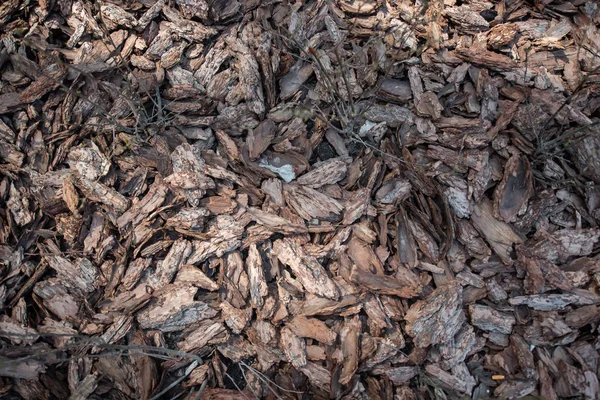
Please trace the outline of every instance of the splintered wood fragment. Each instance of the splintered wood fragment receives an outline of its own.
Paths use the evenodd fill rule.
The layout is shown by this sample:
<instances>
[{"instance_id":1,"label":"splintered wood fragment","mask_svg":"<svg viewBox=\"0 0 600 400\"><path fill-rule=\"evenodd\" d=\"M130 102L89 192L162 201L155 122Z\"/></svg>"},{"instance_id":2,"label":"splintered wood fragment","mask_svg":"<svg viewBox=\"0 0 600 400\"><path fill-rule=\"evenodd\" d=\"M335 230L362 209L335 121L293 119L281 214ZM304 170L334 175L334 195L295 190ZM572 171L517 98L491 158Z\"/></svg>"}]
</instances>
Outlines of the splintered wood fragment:
<instances>
[{"instance_id":1,"label":"splintered wood fragment","mask_svg":"<svg viewBox=\"0 0 600 400\"><path fill-rule=\"evenodd\" d=\"M371 190L368 188L361 188L354 192L353 191L352 197L346 201L345 208L346 208L343 219L342 224L349 225L355 222L365 214L370 203L370 196Z\"/></svg>"},{"instance_id":2,"label":"splintered wood fragment","mask_svg":"<svg viewBox=\"0 0 600 400\"><path fill-rule=\"evenodd\" d=\"M212 221L206 234L206 240L198 240L194 241L194 249L187 261L188 264L195 264L204 261L214 255L220 257L225 254L238 248L241 243L241 238L244 231L245 222L235 220L233 217L226 215L219 215L216 219Z\"/></svg>"},{"instance_id":3,"label":"splintered wood fragment","mask_svg":"<svg viewBox=\"0 0 600 400\"><path fill-rule=\"evenodd\" d=\"M264 303L263 297L268 296L268 289L264 274L261 256L257 248L256 244L251 244L248 250L248 256L246 262L250 288L250 292L252 305L256 308L261 308Z\"/></svg>"},{"instance_id":4,"label":"splintered wood fragment","mask_svg":"<svg viewBox=\"0 0 600 400\"><path fill-rule=\"evenodd\" d=\"M248 134L247 141L249 156L251 160L257 159L269 146L275 137L277 128L274 122L267 118Z\"/></svg>"},{"instance_id":5,"label":"splintered wood fragment","mask_svg":"<svg viewBox=\"0 0 600 400\"><path fill-rule=\"evenodd\" d=\"M167 194L167 187L158 180L151 186L151 187L145 196L117 219L117 225L123 232L128 225L137 226L145 218L156 209L161 206L165 199Z\"/></svg>"},{"instance_id":6,"label":"splintered wood fragment","mask_svg":"<svg viewBox=\"0 0 600 400\"><path fill-rule=\"evenodd\" d=\"M342 369L339 379L339 383L346 386L350 381L358 369L359 357L359 339L361 330L361 324L358 316L354 316L353 318L346 320L340 332L340 340L343 359Z\"/></svg>"},{"instance_id":7,"label":"splintered wood fragment","mask_svg":"<svg viewBox=\"0 0 600 400\"><path fill-rule=\"evenodd\" d=\"M190 285L167 285L157 292L155 301L144 309L137 313L137 319L142 329L159 329L165 332L171 332L181 330L193 323L216 316L218 312L203 302L193 300L198 289Z\"/></svg>"},{"instance_id":8,"label":"splintered wood fragment","mask_svg":"<svg viewBox=\"0 0 600 400\"><path fill-rule=\"evenodd\" d=\"M300 337L310 338L331 346L335 343L337 336L325 323L320 320L313 318L309 318L302 316L296 316L286 325L293 333Z\"/></svg>"},{"instance_id":9,"label":"splintered wood fragment","mask_svg":"<svg viewBox=\"0 0 600 400\"><path fill-rule=\"evenodd\" d=\"M125 197L115 190L99 182L91 181L88 180L77 173L73 173L74 185L78 188L85 197L94 202L102 203L120 213L124 212L129 208L130 202Z\"/></svg>"},{"instance_id":10,"label":"splintered wood fragment","mask_svg":"<svg viewBox=\"0 0 600 400\"><path fill-rule=\"evenodd\" d=\"M182 265L186 263L187 259L192 252L193 247L191 243L186 240L180 239L174 242L164 260L157 265L155 273L160 286L170 284Z\"/></svg>"},{"instance_id":11,"label":"splintered wood fragment","mask_svg":"<svg viewBox=\"0 0 600 400\"><path fill-rule=\"evenodd\" d=\"M338 300L332 300L327 298L314 296L312 294L307 296L303 306L300 311L300 315L308 316L327 315L335 315L347 308L356 306L361 300L361 296L355 295L347 295L343 296Z\"/></svg>"},{"instance_id":12,"label":"splintered wood fragment","mask_svg":"<svg viewBox=\"0 0 600 400\"><path fill-rule=\"evenodd\" d=\"M470 63L497 71L511 71L520 67L518 63L508 57L501 54L480 48L472 47L461 47L456 50L459 57Z\"/></svg>"},{"instance_id":13,"label":"splintered wood fragment","mask_svg":"<svg viewBox=\"0 0 600 400\"><path fill-rule=\"evenodd\" d=\"M402 367L391 368L386 370L385 373L390 380L396 385L400 385L409 381L413 378L419 374L419 368L414 366L400 366Z\"/></svg>"},{"instance_id":14,"label":"splintered wood fragment","mask_svg":"<svg viewBox=\"0 0 600 400\"><path fill-rule=\"evenodd\" d=\"M401 263L408 266L410 268L414 268L418 263L416 245L412 232L408 223L408 218L405 209L400 206L396 215L397 231L397 236L398 256Z\"/></svg>"},{"instance_id":15,"label":"splintered wood fragment","mask_svg":"<svg viewBox=\"0 0 600 400\"><path fill-rule=\"evenodd\" d=\"M450 390L456 391L462 393L468 393L468 388L467 383L458 378L450 373L443 370L439 367L433 364L425 365L426 374L432 378L444 388Z\"/></svg>"},{"instance_id":16,"label":"splintered wood fragment","mask_svg":"<svg viewBox=\"0 0 600 400\"><path fill-rule=\"evenodd\" d=\"M39 337L38 332L34 329L23 326L15 321L8 318L4 318L0 323L0 337L8 339L14 344L18 345L21 344L31 344L35 342Z\"/></svg>"},{"instance_id":17,"label":"splintered wood fragment","mask_svg":"<svg viewBox=\"0 0 600 400\"><path fill-rule=\"evenodd\" d=\"M43 300L44 307L53 313L61 320L70 321L70 322L74 321L79 310L79 304L81 300L75 296L67 292L66 288L55 278L39 282L34 287L33 292Z\"/></svg>"},{"instance_id":18,"label":"splintered wood fragment","mask_svg":"<svg viewBox=\"0 0 600 400\"><path fill-rule=\"evenodd\" d=\"M240 334L244 329L252 316L252 309L246 309L244 310L233 307L229 302L225 301L220 304L220 308L225 322L231 329L233 333Z\"/></svg>"},{"instance_id":19,"label":"splintered wood fragment","mask_svg":"<svg viewBox=\"0 0 600 400\"><path fill-rule=\"evenodd\" d=\"M197 328L187 335L184 340L183 340L176 345L181 351L186 352L196 351L200 350L210 342L215 337L223 333L226 329L223 323L209 319L207 320L201 321L197 324Z\"/></svg>"},{"instance_id":20,"label":"splintered wood fragment","mask_svg":"<svg viewBox=\"0 0 600 400\"><path fill-rule=\"evenodd\" d=\"M24 103L30 103L41 98L46 94L60 86L67 73L67 68L60 63L48 65L43 71L39 71L39 75L33 83L20 92L20 100Z\"/></svg>"},{"instance_id":21,"label":"splintered wood fragment","mask_svg":"<svg viewBox=\"0 0 600 400\"><path fill-rule=\"evenodd\" d=\"M180 211L175 215L167 220L165 226L168 227L172 227L178 229L183 229L191 231L202 231L204 227L205 217L211 215L207 209L198 208L196 209L184 209Z\"/></svg>"},{"instance_id":22,"label":"splintered wood fragment","mask_svg":"<svg viewBox=\"0 0 600 400\"><path fill-rule=\"evenodd\" d=\"M594 228L589 229L562 229L545 236L542 240L532 245L529 249L533 255L543 258L555 263L562 263L567 261L571 256L586 256L592 253L594 247L600 239L600 229Z\"/></svg>"},{"instance_id":23,"label":"splintered wood fragment","mask_svg":"<svg viewBox=\"0 0 600 400\"><path fill-rule=\"evenodd\" d=\"M491 332L496 332L506 334L510 334L516 321L515 317L509 314L502 313L493 309L493 308L477 304L468 306L471 319L471 323L478 328Z\"/></svg>"},{"instance_id":24,"label":"splintered wood fragment","mask_svg":"<svg viewBox=\"0 0 600 400\"><path fill-rule=\"evenodd\" d=\"M316 387L322 388L325 392L330 392L331 388L331 373L326 368L319 364L311 362L307 362L306 365L300 367L299 370L303 372L308 378L311 383Z\"/></svg>"},{"instance_id":25,"label":"splintered wood fragment","mask_svg":"<svg viewBox=\"0 0 600 400\"><path fill-rule=\"evenodd\" d=\"M440 287L428 296L426 300L421 300L412 305L404 317L407 323L406 328L407 333L412 336L416 345L420 347L426 347L432 344L444 343L454 337L466 320L462 307L462 286L456 281L452 281L447 284Z\"/></svg>"},{"instance_id":26,"label":"splintered wood fragment","mask_svg":"<svg viewBox=\"0 0 600 400\"><path fill-rule=\"evenodd\" d=\"M287 204L299 215L307 221L315 219L321 219L326 220L338 217L343 209L342 204L333 198L311 188L297 185L284 185L284 197Z\"/></svg>"},{"instance_id":27,"label":"splintered wood fragment","mask_svg":"<svg viewBox=\"0 0 600 400\"><path fill-rule=\"evenodd\" d=\"M400 297L409 299L417 296L422 292L422 287L416 287L409 285L405 282L391 276L387 275L370 273L362 270L354 266L349 279L354 283L376 293L388 295L395 295Z\"/></svg>"},{"instance_id":28,"label":"splintered wood fragment","mask_svg":"<svg viewBox=\"0 0 600 400\"><path fill-rule=\"evenodd\" d=\"M312 170L301 176L297 179L297 183L311 188L316 189L323 186L337 183L345 177L347 170L347 166L350 161L350 157L337 157L339 158L334 158L314 164Z\"/></svg>"},{"instance_id":29,"label":"splintered wood fragment","mask_svg":"<svg viewBox=\"0 0 600 400\"><path fill-rule=\"evenodd\" d=\"M165 182L169 184L174 187L184 189L200 189L204 190L209 189L215 189L215 184L213 180L205 175L197 172L189 171L182 171L180 172L176 172L170 175L165 178Z\"/></svg>"},{"instance_id":30,"label":"splintered wood fragment","mask_svg":"<svg viewBox=\"0 0 600 400\"><path fill-rule=\"evenodd\" d=\"M471 216L471 220L476 229L481 233L492 248L505 264L511 265L512 261L511 254L513 245L522 243L523 241L520 236L516 234L510 226L504 222L500 221L494 217L492 206L488 199L483 199L480 203L474 204Z\"/></svg>"},{"instance_id":31,"label":"splintered wood fragment","mask_svg":"<svg viewBox=\"0 0 600 400\"><path fill-rule=\"evenodd\" d=\"M46 257L49 266L57 272L57 276L67 288L77 289L82 291L85 293L90 293L96 289L97 279L99 279L99 270L87 259L77 259L75 264L65 258L55 255Z\"/></svg>"},{"instance_id":32,"label":"splintered wood fragment","mask_svg":"<svg viewBox=\"0 0 600 400\"><path fill-rule=\"evenodd\" d=\"M339 293L335 284L328 275L326 271L317 259L307 253L305 249L299 246L297 242L291 239L284 238L278 240L273 243L273 250L279 260L284 264L289 266L297 278L308 292L331 299L335 300L339 298Z\"/></svg>"},{"instance_id":33,"label":"splintered wood fragment","mask_svg":"<svg viewBox=\"0 0 600 400\"><path fill-rule=\"evenodd\" d=\"M278 215L272 214L253 207L247 209L248 214L252 217L254 221L269 228L275 232L280 232L285 234L302 233L307 233L308 229L303 225L296 224Z\"/></svg>"},{"instance_id":34,"label":"splintered wood fragment","mask_svg":"<svg viewBox=\"0 0 600 400\"><path fill-rule=\"evenodd\" d=\"M211 291L215 291L219 289L219 285L212 280L199 268L195 266L187 264L182 264L179 268L175 279L175 283L180 283L191 284L200 288Z\"/></svg>"},{"instance_id":35,"label":"splintered wood fragment","mask_svg":"<svg viewBox=\"0 0 600 400\"><path fill-rule=\"evenodd\" d=\"M537 379L537 374L536 367L533 354L530 349L529 345L520 335L516 334L512 334L510 337L511 348L517 359L523 373L527 379Z\"/></svg>"},{"instance_id":36,"label":"splintered wood fragment","mask_svg":"<svg viewBox=\"0 0 600 400\"><path fill-rule=\"evenodd\" d=\"M288 360L294 367L299 368L303 367L307 364L306 353L306 345L305 341L297 336L288 328L284 326L281 331L280 347L284 352Z\"/></svg>"},{"instance_id":37,"label":"splintered wood fragment","mask_svg":"<svg viewBox=\"0 0 600 400\"><path fill-rule=\"evenodd\" d=\"M522 398L535 391L536 387L536 382L532 380L520 380L510 381L506 380L499 385L494 391L494 396L498 398L518 399Z\"/></svg>"},{"instance_id":38,"label":"splintered wood fragment","mask_svg":"<svg viewBox=\"0 0 600 400\"><path fill-rule=\"evenodd\" d=\"M588 291L582 291L578 293L548 294L543 294L527 296L519 296L511 298L508 300L511 305L526 305L534 310L543 311L554 311L562 309L570 304L581 305L591 305L600 304L600 297Z\"/></svg>"},{"instance_id":39,"label":"splintered wood fragment","mask_svg":"<svg viewBox=\"0 0 600 400\"><path fill-rule=\"evenodd\" d=\"M504 220L509 223L515 221L519 212L526 206L529 199L533 193L533 181L531 167L528 160L524 156L516 155L508 160L505 166L504 175L502 180L498 185L494 193L494 212Z\"/></svg>"}]
</instances>

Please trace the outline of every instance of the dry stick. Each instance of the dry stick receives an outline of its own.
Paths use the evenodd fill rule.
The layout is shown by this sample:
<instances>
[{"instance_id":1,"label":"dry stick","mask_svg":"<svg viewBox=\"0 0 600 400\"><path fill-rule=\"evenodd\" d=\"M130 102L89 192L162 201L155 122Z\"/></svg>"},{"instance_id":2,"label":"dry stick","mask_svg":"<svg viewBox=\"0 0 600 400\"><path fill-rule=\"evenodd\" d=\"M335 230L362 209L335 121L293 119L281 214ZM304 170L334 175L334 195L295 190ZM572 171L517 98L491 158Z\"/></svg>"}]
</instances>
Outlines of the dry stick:
<instances>
[{"instance_id":1,"label":"dry stick","mask_svg":"<svg viewBox=\"0 0 600 400\"><path fill-rule=\"evenodd\" d=\"M244 371L241 367L240 370L244 379L246 382L246 387L248 387L257 400L259 397L251 386L249 386L249 383ZM275 394L275 396L279 399L281 398Z\"/></svg>"},{"instance_id":2,"label":"dry stick","mask_svg":"<svg viewBox=\"0 0 600 400\"><path fill-rule=\"evenodd\" d=\"M225 373L225 376L229 378L229 379L240 393L242 394L244 398L248 398L234 380L228 373Z\"/></svg>"},{"instance_id":3,"label":"dry stick","mask_svg":"<svg viewBox=\"0 0 600 400\"><path fill-rule=\"evenodd\" d=\"M101 338L88 337L83 335L71 334L44 334L40 333L36 334L23 334L11 333L7 338L13 337L33 339L35 337L64 337L81 338L91 343L75 344L68 344L59 349L53 349L40 354L33 354L28 356L12 359L8 359L4 360L9 363L15 363L35 359L41 356L57 353L78 348L84 346L95 346L110 350L112 349L125 351L134 350L149 352L155 352L160 354L149 353L145 355L158 358L163 355L161 353L171 356L176 356L197 361L199 365L203 364L202 358L194 354L169 349L160 347L137 345L120 345L104 343ZM85 355L89 357L93 357L97 355Z\"/></svg>"},{"instance_id":4,"label":"dry stick","mask_svg":"<svg viewBox=\"0 0 600 400\"><path fill-rule=\"evenodd\" d=\"M158 400L161 396L169 391L183 381L186 377L190 375L193 370L199 365L198 361L193 361L186 369L183 375L161 391L150 398L150 400Z\"/></svg>"},{"instance_id":5,"label":"dry stick","mask_svg":"<svg viewBox=\"0 0 600 400\"><path fill-rule=\"evenodd\" d=\"M199 400L203 393L208 383L208 379L205 379L202 383L193 400Z\"/></svg>"},{"instance_id":6,"label":"dry stick","mask_svg":"<svg viewBox=\"0 0 600 400\"><path fill-rule=\"evenodd\" d=\"M243 366L256 375L260 379L264 382L268 384L271 384L281 390L285 392L298 394L302 394L306 392L302 391L297 391L286 389L280 386L270 379L265 375L251 366L247 365L244 361L240 361L239 364Z\"/></svg>"},{"instance_id":7,"label":"dry stick","mask_svg":"<svg viewBox=\"0 0 600 400\"><path fill-rule=\"evenodd\" d=\"M67 64L52 54L47 53L46 50L49 49L60 50L60 48L47 44L46 48L41 47L33 41L29 40L29 36L34 31L30 31L21 41L28 46L41 52L45 52L52 57L55 62L66 68L71 69L88 78L102 85L102 82L100 82L90 73L79 69L72 64ZM119 124L117 120L112 120L108 113L99 105L90 100L86 97L82 96L82 94L67 87L63 83L58 81L53 77L41 70L38 73L52 80L68 93L74 93L92 105L98 110L107 115L101 115L106 119L126 131L127 129ZM109 52L107 61L116 56L118 50L113 41L113 50L109 49L103 41L99 41L105 45L105 47ZM124 99L128 104L133 114L136 115L135 108L130 100L120 92L118 92L118 96ZM112 38L109 37L112 43Z\"/></svg>"},{"instance_id":8,"label":"dry stick","mask_svg":"<svg viewBox=\"0 0 600 400\"><path fill-rule=\"evenodd\" d=\"M108 39L113 47L114 51L117 52L121 60L121 63L127 70L132 77L136 77L129 66L129 63L125 61L122 55L118 50L116 45L112 38L108 32L106 27L102 20L102 24L98 24L98 27L103 31L101 32L105 35L104 39ZM144 91L151 101L153 102L154 106L159 106L154 100L145 86L143 86ZM106 45L102 40L102 42L107 50L112 51ZM97 14L101 16L101 11L97 10ZM158 84L156 87L158 91Z\"/></svg>"}]
</instances>

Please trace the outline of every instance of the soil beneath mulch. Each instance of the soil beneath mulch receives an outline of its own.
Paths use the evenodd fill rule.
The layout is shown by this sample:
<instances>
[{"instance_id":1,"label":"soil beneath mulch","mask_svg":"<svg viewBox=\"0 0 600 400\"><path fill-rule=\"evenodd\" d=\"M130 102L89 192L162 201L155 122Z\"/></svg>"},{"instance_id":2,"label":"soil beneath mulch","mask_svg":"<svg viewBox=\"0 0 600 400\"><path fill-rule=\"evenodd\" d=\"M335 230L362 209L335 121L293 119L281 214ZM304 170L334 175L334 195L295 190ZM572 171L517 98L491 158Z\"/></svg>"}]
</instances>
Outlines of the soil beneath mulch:
<instances>
[{"instance_id":1,"label":"soil beneath mulch","mask_svg":"<svg viewBox=\"0 0 600 400\"><path fill-rule=\"evenodd\" d=\"M534 0L328 1L84 0L38 1L4 0L0 8L0 391L6 399L117 399L342 398L346 399L571 398L599 399L600 250L600 7L596 1Z\"/></svg>"}]
</instances>

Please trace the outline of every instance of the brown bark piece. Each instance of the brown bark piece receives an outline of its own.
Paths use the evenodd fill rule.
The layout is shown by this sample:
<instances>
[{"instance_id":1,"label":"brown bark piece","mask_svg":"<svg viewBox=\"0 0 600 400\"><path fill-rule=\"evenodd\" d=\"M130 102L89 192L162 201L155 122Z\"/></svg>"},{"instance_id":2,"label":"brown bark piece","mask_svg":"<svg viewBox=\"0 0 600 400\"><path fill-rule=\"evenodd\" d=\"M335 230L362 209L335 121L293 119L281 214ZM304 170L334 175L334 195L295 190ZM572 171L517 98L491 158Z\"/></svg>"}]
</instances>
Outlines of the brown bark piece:
<instances>
[{"instance_id":1,"label":"brown bark piece","mask_svg":"<svg viewBox=\"0 0 600 400\"><path fill-rule=\"evenodd\" d=\"M426 347L432 344L444 343L455 335L465 321L465 317L462 307L462 287L456 282L451 282L433 291L426 300L421 300L412 305L404 317L407 323L406 330L409 335L413 337L416 345L420 347Z\"/></svg>"},{"instance_id":2,"label":"brown bark piece","mask_svg":"<svg viewBox=\"0 0 600 400\"><path fill-rule=\"evenodd\" d=\"M308 292L334 300L339 298L339 293L337 287L328 275L326 271L316 259L310 255L294 241L290 239L281 239L273 242L273 249L278 259L283 263L289 266L290 268Z\"/></svg>"}]
</instances>

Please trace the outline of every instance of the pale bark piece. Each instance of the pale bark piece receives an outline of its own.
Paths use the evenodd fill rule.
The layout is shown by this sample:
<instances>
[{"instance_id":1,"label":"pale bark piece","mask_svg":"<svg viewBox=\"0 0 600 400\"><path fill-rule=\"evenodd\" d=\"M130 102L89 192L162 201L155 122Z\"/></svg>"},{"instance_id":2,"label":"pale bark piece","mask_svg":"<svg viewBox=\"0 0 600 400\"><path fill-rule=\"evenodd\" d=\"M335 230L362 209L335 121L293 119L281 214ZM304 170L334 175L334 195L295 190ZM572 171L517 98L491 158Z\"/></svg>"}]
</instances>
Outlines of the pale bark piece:
<instances>
[{"instance_id":1,"label":"pale bark piece","mask_svg":"<svg viewBox=\"0 0 600 400\"><path fill-rule=\"evenodd\" d=\"M516 322L515 318L513 315L500 312L490 307L477 304L469 306L469 312L472 324L477 327L486 331L506 334L510 334Z\"/></svg>"},{"instance_id":2,"label":"pale bark piece","mask_svg":"<svg viewBox=\"0 0 600 400\"><path fill-rule=\"evenodd\" d=\"M206 319L216 316L217 311L201 301L194 301L194 297L197 291L196 287L189 285L167 285L156 293L154 302L149 305L141 311L137 313L137 319L142 329L159 329L165 332L179 331L194 323Z\"/></svg>"},{"instance_id":3,"label":"pale bark piece","mask_svg":"<svg viewBox=\"0 0 600 400\"><path fill-rule=\"evenodd\" d=\"M600 229L593 228L591 229L562 229L548 235L538 242L530 246L529 249L533 255L543 258L555 263L562 263L567 261L571 256L586 256L591 254L595 245L600 239Z\"/></svg>"},{"instance_id":4,"label":"pale bark piece","mask_svg":"<svg viewBox=\"0 0 600 400\"><path fill-rule=\"evenodd\" d=\"M175 228L201 232L203 229L205 224L205 220L210 214L209 210L202 208L195 208L193 209L183 209L175 215L167 220L165 226Z\"/></svg>"},{"instance_id":5,"label":"pale bark piece","mask_svg":"<svg viewBox=\"0 0 600 400\"><path fill-rule=\"evenodd\" d=\"M401 124L406 123L410 124L414 122L416 117L409 109L395 105L391 105L375 105L371 107L364 113L364 117L369 120L375 122L386 122L387 125L393 128L399 127Z\"/></svg>"},{"instance_id":6,"label":"pale bark piece","mask_svg":"<svg viewBox=\"0 0 600 400\"><path fill-rule=\"evenodd\" d=\"M64 286L70 289L74 289L79 290L84 293L90 293L96 289L97 281L99 278L99 270L87 259L77 259L73 264L67 259L60 256L48 256L46 259L50 267L57 272L57 276L61 281Z\"/></svg>"},{"instance_id":7,"label":"pale bark piece","mask_svg":"<svg viewBox=\"0 0 600 400\"><path fill-rule=\"evenodd\" d=\"M489 26L488 22L478 12L474 10L468 5L463 5L456 7L448 7L445 11L446 16L453 22L459 25L465 32L474 33L488 30Z\"/></svg>"},{"instance_id":8,"label":"pale bark piece","mask_svg":"<svg viewBox=\"0 0 600 400\"><path fill-rule=\"evenodd\" d=\"M130 202L125 197L115 190L101 183L92 181L76 173L73 176L75 185L85 197L92 201L101 203L120 213L124 212L130 207Z\"/></svg>"},{"instance_id":9,"label":"pale bark piece","mask_svg":"<svg viewBox=\"0 0 600 400\"><path fill-rule=\"evenodd\" d=\"M250 293L252 305L256 308L261 308L265 301L262 299L268 295L268 288L264 273L261 256L256 245L255 244L251 244L248 250L248 257L246 261L247 270L249 281Z\"/></svg>"},{"instance_id":10,"label":"pale bark piece","mask_svg":"<svg viewBox=\"0 0 600 400\"><path fill-rule=\"evenodd\" d=\"M457 282L451 282L433 291L426 300L421 300L412 305L404 317L407 323L406 328L407 333L412 336L416 345L423 348L433 344L439 344L447 341L454 337L466 320L462 307L462 286Z\"/></svg>"},{"instance_id":11,"label":"pale bark piece","mask_svg":"<svg viewBox=\"0 0 600 400\"><path fill-rule=\"evenodd\" d=\"M470 394L469 388L467 383L455 376L443 370L434 364L430 364L425 367L426 374L432 378L444 388L448 390L455 391L462 393Z\"/></svg>"},{"instance_id":12,"label":"pale bark piece","mask_svg":"<svg viewBox=\"0 0 600 400\"><path fill-rule=\"evenodd\" d=\"M219 289L219 285L211 279L199 268L192 265L186 264L181 264L178 270L174 283L178 284L179 283L190 284L209 291L215 291Z\"/></svg>"},{"instance_id":13,"label":"pale bark piece","mask_svg":"<svg viewBox=\"0 0 600 400\"><path fill-rule=\"evenodd\" d=\"M189 241L181 239L174 242L164 260L158 264L155 272L159 287L170 284L181 267L185 263L192 252L193 246Z\"/></svg>"},{"instance_id":14,"label":"pale bark piece","mask_svg":"<svg viewBox=\"0 0 600 400\"><path fill-rule=\"evenodd\" d=\"M256 208L250 207L247 211L254 221L268 228L274 232L280 232L286 234L303 233L307 233L308 229L303 225L296 224L280 216L266 212Z\"/></svg>"},{"instance_id":15,"label":"pale bark piece","mask_svg":"<svg viewBox=\"0 0 600 400\"><path fill-rule=\"evenodd\" d=\"M273 250L280 261L289 266L292 271L308 292L331 299L335 300L339 298L339 292L336 286L318 260L310 255L292 239L281 239L273 242Z\"/></svg>"},{"instance_id":16,"label":"pale bark piece","mask_svg":"<svg viewBox=\"0 0 600 400\"><path fill-rule=\"evenodd\" d=\"M519 296L511 298L508 300L511 305L525 305L535 310L544 311L551 311L560 310L571 304L582 306L587 305L600 304L600 297L588 291L581 291L577 293L549 294L544 294L525 296Z\"/></svg>"},{"instance_id":17,"label":"pale bark piece","mask_svg":"<svg viewBox=\"0 0 600 400\"><path fill-rule=\"evenodd\" d=\"M306 353L306 345L305 341L297 336L288 328L284 327L281 331L281 341L280 345L286 356L288 360L294 367L298 368L302 368L307 364Z\"/></svg>"},{"instance_id":18,"label":"pale bark piece","mask_svg":"<svg viewBox=\"0 0 600 400\"><path fill-rule=\"evenodd\" d=\"M343 216L342 224L349 225L353 223L362 217L366 212L370 204L370 196L371 190L368 188L361 188L353 193L351 198L346 201L344 217Z\"/></svg>"},{"instance_id":19,"label":"pale bark piece","mask_svg":"<svg viewBox=\"0 0 600 400\"><path fill-rule=\"evenodd\" d=\"M185 339L177 344L177 346L181 351L186 352L198 351L205 347L214 337L223 333L226 329L223 323L208 319L203 321L198 322L196 329L189 333Z\"/></svg>"},{"instance_id":20,"label":"pale bark piece","mask_svg":"<svg viewBox=\"0 0 600 400\"><path fill-rule=\"evenodd\" d=\"M311 188L316 189L326 185L336 184L345 177L347 171L347 167L350 160L349 157L340 157L338 158L334 158L314 164L312 170L299 177L297 183Z\"/></svg>"},{"instance_id":21,"label":"pale bark piece","mask_svg":"<svg viewBox=\"0 0 600 400\"><path fill-rule=\"evenodd\" d=\"M418 367L410 366L399 366L401 367L391 368L385 371L386 376L395 384L398 385L409 382L413 378L419 374L419 370Z\"/></svg>"},{"instance_id":22,"label":"pale bark piece","mask_svg":"<svg viewBox=\"0 0 600 400\"><path fill-rule=\"evenodd\" d=\"M233 307L230 303L225 301L220 304L220 307L224 321L234 334L240 334L244 329L252 316L252 309L240 309Z\"/></svg>"},{"instance_id":23,"label":"pale bark piece","mask_svg":"<svg viewBox=\"0 0 600 400\"><path fill-rule=\"evenodd\" d=\"M3 318L0 322L0 336L11 341L14 345L25 344L31 344L38 340L39 336L36 330L22 325L13 320L9 318Z\"/></svg>"},{"instance_id":24,"label":"pale bark piece","mask_svg":"<svg viewBox=\"0 0 600 400\"><path fill-rule=\"evenodd\" d=\"M111 163L94 142L92 141L90 147L82 147L74 149L70 151L67 160L71 168L76 170L83 177L91 181L94 181L106 175L109 171Z\"/></svg>"},{"instance_id":25,"label":"pale bark piece","mask_svg":"<svg viewBox=\"0 0 600 400\"><path fill-rule=\"evenodd\" d=\"M338 219L341 213L344 208L342 204L333 198L311 188L297 185L284 185L284 197L288 205L299 215L308 222L314 219L321 219L325 220Z\"/></svg>"},{"instance_id":26,"label":"pale bark piece","mask_svg":"<svg viewBox=\"0 0 600 400\"><path fill-rule=\"evenodd\" d=\"M522 398L535 391L536 387L536 382L529 380L523 381L505 381L500 384L494 391L494 396L500 398L515 399Z\"/></svg>"},{"instance_id":27,"label":"pale bark piece","mask_svg":"<svg viewBox=\"0 0 600 400\"><path fill-rule=\"evenodd\" d=\"M339 379L339 383L343 385L347 385L353 377L358 368L360 351L359 344L359 340L361 329L361 324L358 316L354 316L353 318L346 320L340 332L341 351L343 358L342 370Z\"/></svg>"},{"instance_id":28,"label":"pale bark piece","mask_svg":"<svg viewBox=\"0 0 600 400\"><path fill-rule=\"evenodd\" d=\"M76 318L79 308L80 299L79 298L68 293L65 287L56 279L50 279L37 283L34 287L33 292L38 296L44 300L44 306L62 321L66 321L73 322Z\"/></svg>"},{"instance_id":29,"label":"pale bark piece","mask_svg":"<svg viewBox=\"0 0 600 400\"><path fill-rule=\"evenodd\" d=\"M330 346L334 345L337 337L336 333L331 330L325 323L315 318L309 318L302 316L296 316L286 325L294 334L300 337L313 339Z\"/></svg>"},{"instance_id":30,"label":"pale bark piece","mask_svg":"<svg viewBox=\"0 0 600 400\"><path fill-rule=\"evenodd\" d=\"M236 249L241 245L241 238L244 231L244 225L230 216L221 215L217 217L210 227L206 235L207 239L202 241L198 240L193 242L194 248L187 261L188 264L196 264L204 261L214 255L220 257L227 253Z\"/></svg>"}]
</instances>

